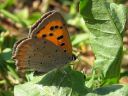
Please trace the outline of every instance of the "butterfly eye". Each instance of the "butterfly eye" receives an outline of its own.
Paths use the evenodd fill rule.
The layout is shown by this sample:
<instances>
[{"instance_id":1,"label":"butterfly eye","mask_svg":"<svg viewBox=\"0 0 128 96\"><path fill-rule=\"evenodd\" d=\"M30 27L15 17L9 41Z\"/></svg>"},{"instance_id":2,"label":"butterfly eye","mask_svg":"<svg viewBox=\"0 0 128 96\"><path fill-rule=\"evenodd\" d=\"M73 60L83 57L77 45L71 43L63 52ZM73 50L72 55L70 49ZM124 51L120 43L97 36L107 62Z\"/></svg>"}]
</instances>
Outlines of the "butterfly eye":
<instances>
[{"instance_id":1,"label":"butterfly eye","mask_svg":"<svg viewBox=\"0 0 128 96\"><path fill-rule=\"evenodd\" d=\"M76 60L77 59L75 55L73 53L72 58L72 60Z\"/></svg>"}]
</instances>

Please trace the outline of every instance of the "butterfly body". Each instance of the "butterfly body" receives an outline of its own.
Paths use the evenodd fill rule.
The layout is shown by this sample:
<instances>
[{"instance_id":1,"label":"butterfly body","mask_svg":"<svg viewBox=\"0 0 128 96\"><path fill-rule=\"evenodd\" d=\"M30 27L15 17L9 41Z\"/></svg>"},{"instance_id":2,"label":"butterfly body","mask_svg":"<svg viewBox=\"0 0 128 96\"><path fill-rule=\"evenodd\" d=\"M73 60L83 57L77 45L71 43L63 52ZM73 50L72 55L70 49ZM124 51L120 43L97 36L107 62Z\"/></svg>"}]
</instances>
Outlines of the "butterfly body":
<instances>
[{"instance_id":1,"label":"butterfly body","mask_svg":"<svg viewBox=\"0 0 128 96\"><path fill-rule=\"evenodd\" d=\"M63 18L59 12L55 11L51 11L47 13L41 18L41 19L37 21L35 25L34 24L30 30L28 38L24 39L20 41L14 45L13 58L14 59L15 59L17 67L19 71L23 72L30 69L31 70L42 72L46 72L54 68L57 68L62 66L66 64L71 61L72 61L72 48L68 32L66 26L66 24Z\"/></svg>"}]
</instances>

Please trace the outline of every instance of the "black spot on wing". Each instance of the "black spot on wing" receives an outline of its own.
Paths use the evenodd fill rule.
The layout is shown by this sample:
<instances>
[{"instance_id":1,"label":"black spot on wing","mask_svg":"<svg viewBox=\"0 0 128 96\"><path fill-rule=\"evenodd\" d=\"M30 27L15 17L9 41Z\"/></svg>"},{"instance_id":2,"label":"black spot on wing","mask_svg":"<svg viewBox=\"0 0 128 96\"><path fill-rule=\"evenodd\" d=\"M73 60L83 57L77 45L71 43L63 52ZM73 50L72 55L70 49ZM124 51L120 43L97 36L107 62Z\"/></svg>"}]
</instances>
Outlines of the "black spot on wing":
<instances>
[{"instance_id":1,"label":"black spot on wing","mask_svg":"<svg viewBox=\"0 0 128 96\"><path fill-rule=\"evenodd\" d=\"M51 58L51 56L48 56L48 58Z\"/></svg>"},{"instance_id":2,"label":"black spot on wing","mask_svg":"<svg viewBox=\"0 0 128 96\"><path fill-rule=\"evenodd\" d=\"M67 50L64 50L65 53Z\"/></svg>"},{"instance_id":3,"label":"black spot on wing","mask_svg":"<svg viewBox=\"0 0 128 96\"><path fill-rule=\"evenodd\" d=\"M62 35L58 37L57 36L57 40L59 40L63 38L65 36Z\"/></svg>"},{"instance_id":4,"label":"black spot on wing","mask_svg":"<svg viewBox=\"0 0 128 96\"><path fill-rule=\"evenodd\" d=\"M57 48L55 51L56 52L58 52Z\"/></svg>"},{"instance_id":5,"label":"black spot on wing","mask_svg":"<svg viewBox=\"0 0 128 96\"><path fill-rule=\"evenodd\" d=\"M49 36L53 36L53 33L50 33Z\"/></svg>"},{"instance_id":6,"label":"black spot on wing","mask_svg":"<svg viewBox=\"0 0 128 96\"><path fill-rule=\"evenodd\" d=\"M60 29L63 29L63 26L60 26Z\"/></svg>"},{"instance_id":7,"label":"black spot on wing","mask_svg":"<svg viewBox=\"0 0 128 96\"><path fill-rule=\"evenodd\" d=\"M51 26L50 29L52 32L54 30L54 26Z\"/></svg>"},{"instance_id":8,"label":"black spot on wing","mask_svg":"<svg viewBox=\"0 0 128 96\"><path fill-rule=\"evenodd\" d=\"M43 38L47 36L46 34L43 34L42 37Z\"/></svg>"},{"instance_id":9,"label":"black spot on wing","mask_svg":"<svg viewBox=\"0 0 128 96\"><path fill-rule=\"evenodd\" d=\"M28 59L28 62L30 62L30 59Z\"/></svg>"},{"instance_id":10,"label":"black spot on wing","mask_svg":"<svg viewBox=\"0 0 128 96\"><path fill-rule=\"evenodd\" d=\"M64 46L65 44L66 43L61 43L60 46Z\"/></svg>"},{"instance_id":11,"label":"black spot on wing","mask_svg":"<svg viewBox=\"0 0 128 96\"><path fill-rule=\"evenodd\" d=\"M56 25L55 28L56 29L58 29L60 27Z\"/></svg>"}]
</instances>

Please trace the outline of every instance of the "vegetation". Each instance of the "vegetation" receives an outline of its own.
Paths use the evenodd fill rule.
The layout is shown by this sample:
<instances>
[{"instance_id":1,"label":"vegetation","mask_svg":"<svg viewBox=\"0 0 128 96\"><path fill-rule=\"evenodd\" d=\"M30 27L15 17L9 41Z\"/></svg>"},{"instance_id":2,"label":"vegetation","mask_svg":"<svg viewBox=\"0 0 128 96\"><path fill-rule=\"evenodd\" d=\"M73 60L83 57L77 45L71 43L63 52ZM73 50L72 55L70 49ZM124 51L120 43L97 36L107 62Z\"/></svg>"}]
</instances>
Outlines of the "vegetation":
<instances>
[{"instance_id":1,"label":"vegetation","mask_svg":"<svg viewBox=\"0 0 128 96\"><path fill-rule=\"evenodd\" d=\"M0 0L0 96L53 96L118 96L128 96L128 50L128 34L127 27L128 25L126 21L127 17L127 0L79 0L33 0ZM20 77L20 76L16 69L15 63L12 59L12 52L14 43L19 40L26 37L29 31L30 26L35 23L36 20L40 18L42 14L53 9L55 10L59 10L64 17L68 25L68 29L70 34L71 40L74 49L74 53L78 56L77 60L68 64L59 70L60 69L55 69L45 74L41 75L32 75L35 73L25 74L25 78Z\"/></svg>"}]
</instances>

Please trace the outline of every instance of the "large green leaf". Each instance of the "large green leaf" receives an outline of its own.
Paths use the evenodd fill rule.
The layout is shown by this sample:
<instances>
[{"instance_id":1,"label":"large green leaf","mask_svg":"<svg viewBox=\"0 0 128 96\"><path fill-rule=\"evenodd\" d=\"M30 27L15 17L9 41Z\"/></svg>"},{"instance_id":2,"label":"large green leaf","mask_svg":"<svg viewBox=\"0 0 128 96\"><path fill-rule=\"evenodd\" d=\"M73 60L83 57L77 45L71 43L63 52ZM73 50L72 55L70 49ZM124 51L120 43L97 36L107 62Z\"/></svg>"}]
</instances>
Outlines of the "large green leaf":
<instances>
[{"instance_id":1,"label":"large green leaf","mask_svg":"<svg viewBox=\"0 0 128 96\"><path fill-rule=\"evenodd\" d=\"M85 79L83 74L79 72L73 70L69 68L64 68L66 69L59 71L61 70L55 70L50 72L43 76L40 76L34 77L34 79L30 82L20 85L15 86L14 91L15 96L84 96L84 94L88 93L88 89L83 85L85 85L84 83L84 79Z\"/></svg>"},{"instance_id":2,"label":"large green leaf","mask_svg":"<svg viewBox=\"0 0 128 96\"><path fill-rule=\"evenodd\" d=\"M94 52L96 58L93 72L95 77L96 75L98 78L102 78L100 80L105 83L115 83L119 80L120 68L121 61L122 55L122 46L123 48L122 40L122 36L125 24L126 18L126 11L123 5L117 5L113 3L106 2L105 0L81 0L80 5L80 12L83 17L90 32L90 40L92 48Z\"/></svg>"},{"instance_id":3,"label":"large green leaf","mask_svg":"<svg viewBox=\"0 0 128 96\"><path fill-rule=\"evenodd\" d=\"M14 96L118 96L128 96L128 85L113 85L100 88L98 88L94 90L92 90L84 86L84 78L83 74L80 73L76 71L72 70L69 68L64 68L66 69L59 71L61 70L55 70L50 72L45 75L41 76L37 76L33 78L33 80L24 84L18 85L17 84L14 88Z\"/></svg>"}]
</instances>

